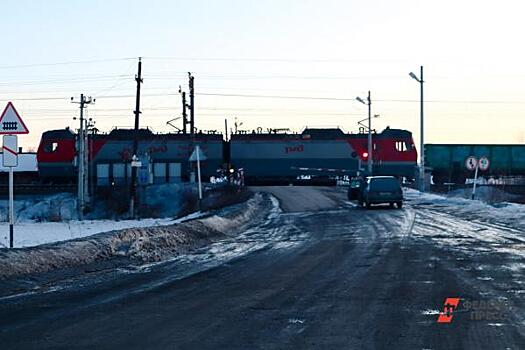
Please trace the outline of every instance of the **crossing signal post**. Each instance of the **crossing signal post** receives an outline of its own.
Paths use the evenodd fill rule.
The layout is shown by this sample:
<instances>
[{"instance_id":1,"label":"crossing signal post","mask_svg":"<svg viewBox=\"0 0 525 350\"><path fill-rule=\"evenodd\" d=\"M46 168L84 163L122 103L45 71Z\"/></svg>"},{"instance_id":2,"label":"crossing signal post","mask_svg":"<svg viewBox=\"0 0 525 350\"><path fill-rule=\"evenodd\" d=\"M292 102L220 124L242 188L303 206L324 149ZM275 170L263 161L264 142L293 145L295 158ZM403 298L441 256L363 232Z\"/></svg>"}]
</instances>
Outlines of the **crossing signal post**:
<instances>
[{"instance_id":1,"label":"crossing signal post","mask_svg":"<svg viewBox=\"0 0 525 350\"><path fill-rule=\"evenodd\" d=\"M8 103L0 118L0 134L3 134L3 166L9 168L9 247L13 249L14 243L14 179L13 168L18 167L18 145L17 134L28 134L29 132L25 124L11 102Z\"/></svg>"}]
</instances>

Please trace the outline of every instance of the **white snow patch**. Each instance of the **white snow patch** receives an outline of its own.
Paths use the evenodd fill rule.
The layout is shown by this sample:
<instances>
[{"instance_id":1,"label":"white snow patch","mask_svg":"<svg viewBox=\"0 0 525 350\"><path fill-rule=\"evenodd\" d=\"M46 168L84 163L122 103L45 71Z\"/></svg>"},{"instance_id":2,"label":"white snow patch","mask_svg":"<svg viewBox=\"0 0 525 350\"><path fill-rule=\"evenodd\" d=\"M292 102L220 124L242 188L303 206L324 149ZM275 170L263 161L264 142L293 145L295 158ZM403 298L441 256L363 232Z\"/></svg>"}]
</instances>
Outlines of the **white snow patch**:
<instances>
[{"instance_id":1,"label":"white snow patch","mask_svg":"<svg viewBox=\"0 0 525 350\"><path fill-rule=\"evenodd\" d=\"M441 311L433 309L426 309L428 310L423 310L421 313L421 314L426 315L439 315Z\"/></svg>"},{"instance_id":2,"label":"white snow patch","mask_svg":"<svg viewBox=\"0 0 525 350\"><path fill-rule=\"evenodd\" d=\"M490 281L494 279L491 277L477 277L478 280L486 281Z\"/></svg>"},{"instance_id":3,"label":"white snow patch","mask_svg":"<svg viewBox=\"0 0 525 350\"><path fill-rule=\"evenodd\" d=\"M305 320L301 319L293 318L294 319L289 319L288 322L292 324L304 324Z\"/></svg>"},{"instance_id":4,"label":"white snow patch","mask_svg":"<svg viewBox=\"0 0 525 350\"><path fill-rule=\"evenodd\" d=\"M76 220L67 222L43 222L39 223L26 221L16 224L14 228L14 248L28 247L85 237L100 233L123 229L132 228L154 227L171 225L182 222L201 217L208 214L201 212L196 212L178 219L167 218L161 219L125 220L120 221L106 220L86 220L80 221ZM8 246L9 229L8 225L2 225L0 228L0 245Z\"/></svg>"}]
</instances>

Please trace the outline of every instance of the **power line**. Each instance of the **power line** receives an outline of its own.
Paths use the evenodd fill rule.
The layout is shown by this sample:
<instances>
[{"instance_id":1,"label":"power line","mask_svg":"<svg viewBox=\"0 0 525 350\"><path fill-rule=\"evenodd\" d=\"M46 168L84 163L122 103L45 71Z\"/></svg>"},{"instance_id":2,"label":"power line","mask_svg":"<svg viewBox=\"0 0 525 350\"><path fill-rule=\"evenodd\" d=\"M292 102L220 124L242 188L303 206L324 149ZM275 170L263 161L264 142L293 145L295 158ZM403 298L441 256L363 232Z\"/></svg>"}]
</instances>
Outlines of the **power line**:
<instances>
[{"instance_id":1,"label":"power line","mask_svg":"<svg viewBox=\"0 0 525 350\"><path fill-rule=\"evenodd\" d=\"M336 59L338 58L330 59L307 59L299 58L301 59L289 58L274 58L266 57L268 58L228 57L221 58L217 57L213 58L185 57L174 57L166 56L162 57L148 56L145 59L156 60L190 61L216 61L261 62L278 62L295 63L302 62L309 63L307 62L322 63L356 63L360 62L364 63L379 62L407 62L407 60L365 59Z\"/></svg>"},{"instance_id":2,"label":"power line","mask_svg":"<svg viewBox=\"0 0 525 350\"><path fill-rule=\"evenodd\" d=\"M198 95L209 96L233 97L248 98L260 98L283 99L295 99L318 100L342 101L352 101L355 99L347 98L325 97L299 96L294 96L272 95L265 95L237 94L215 93L198 93Z\"/></svg>"},{"instance_id":3,"label":"power line","mask_svg":"<svg viewBox=\"0 0 525 350\"><path fill-rule=\"evenodd\" d=\"M129 58L124 58L102 59L87 60L77 61L68 61L48 63L20 64L22 65L10 65L0 66L0 69L28 68L37 67L64 65L84 64L99 63L130 60L135 60L137 57L127 57Z\"/></svg>"},{"instance_id":4,"label":"power line","mask_svg":"<svg viewBox=\"0 0 525 350\"><path fill-rule=\"evenodd\" d=\"M199 95L212 96L232 97L249 98L262 98L285 99L295 99L318 100L345 101L355 101L354 98L323 97L305 96L293 96L273 95L237 94L215 93L199 93ZM481 100L425 100L425 103L469 103L476 104L474 103L491 104L525 104L525 101L497 100L491 100L487 101ZM406 99L377 99L374 101L383 102L392 102L415 103L420 103L420 100Z\"/></svg>"},{"instance_id":5,"label":"power line","mask_svg":"<svg viewBox=\"0 0 525 350\"><path fill-rule=\"evenodd\" d=\"M275 95L242 94L213 93L200 92L195 94L202 96L234 97L243 98L256 98L279 99L290 99L313 100L338 101L354 101L354 98L333 97L299 96ZM515 100L425 100L425 103L462 104L525 104L525 101ZM11 101L34 101L57 100L65 100L69 98L65 97L59 97L52 96L48 97L30 97L12 98ZM377 102L388 102L411 103L419 103L419 100L409 99L376 99ZM131 94L125 94L121 95L109 95L98 98L99 100L106 99L131 98L136 96ZM168 93L160 93L144 94L141 96L150 97L174 96L179 94L177 93L166 92ZM0 100L1 101L9 101L7 100Z\"/></svg>"}]
</instances>

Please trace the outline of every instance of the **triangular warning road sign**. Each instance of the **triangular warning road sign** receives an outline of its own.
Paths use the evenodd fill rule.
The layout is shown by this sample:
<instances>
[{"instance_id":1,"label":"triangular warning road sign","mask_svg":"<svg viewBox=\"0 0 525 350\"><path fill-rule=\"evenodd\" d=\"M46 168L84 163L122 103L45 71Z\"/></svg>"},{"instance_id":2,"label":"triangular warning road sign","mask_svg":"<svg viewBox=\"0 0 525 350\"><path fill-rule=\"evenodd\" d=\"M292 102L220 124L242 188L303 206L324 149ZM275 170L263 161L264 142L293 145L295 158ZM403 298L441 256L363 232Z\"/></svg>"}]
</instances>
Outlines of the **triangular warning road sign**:
<instances>
[{"instance_id":1,"label":"triangular warning road sign","mask_svg":"<svg viewBox=\"0 0 525 350\"><path fill-rule=\"evenodd\" d=\"M1 116L0 117L0 134L28 134L29 131L22 119L11 102L8 103Z\"/></svg>"},{"instance_id":2,"label":"triangular warning road sign","mask_svg":"<svg viewBox=\"0 0 525 350\"><path fill-rule=\"evenodd\" d=\"M189 160L192 162L198 161L197 160L197 149L196 147L190 156ZM200 147L199 148L199 161L204 161L208 159Z\"/></svg>"}]
</instances>

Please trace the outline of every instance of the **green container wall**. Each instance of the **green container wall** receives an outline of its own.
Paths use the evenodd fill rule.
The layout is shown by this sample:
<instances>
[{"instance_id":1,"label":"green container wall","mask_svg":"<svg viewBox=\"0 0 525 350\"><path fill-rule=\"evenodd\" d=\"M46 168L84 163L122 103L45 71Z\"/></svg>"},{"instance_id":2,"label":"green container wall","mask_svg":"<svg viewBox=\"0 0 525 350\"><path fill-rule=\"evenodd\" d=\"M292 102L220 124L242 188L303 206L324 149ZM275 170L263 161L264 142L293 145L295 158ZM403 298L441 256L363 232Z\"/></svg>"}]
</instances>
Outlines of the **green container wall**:
<instances>
[{"instance_id":1,"label":"green container wall","mask_svg":"<svg viewBox=\"0 0 525 350\"><path fill-rule=\"evenodd\" d=\"M474 156L478 158L484 156L488 157L491 163L490 168L488 173L502 175L525 175L525 145L466 145L456 144L452 145L434 144L425 145L426 166L444 172L450 172L465 171L464 163L467 157Z\"/></svg>"}]
</instances>

